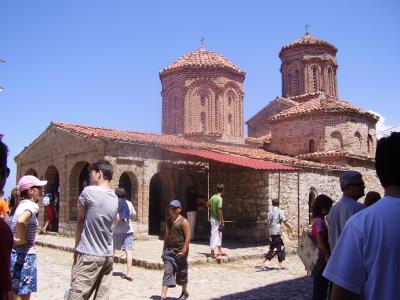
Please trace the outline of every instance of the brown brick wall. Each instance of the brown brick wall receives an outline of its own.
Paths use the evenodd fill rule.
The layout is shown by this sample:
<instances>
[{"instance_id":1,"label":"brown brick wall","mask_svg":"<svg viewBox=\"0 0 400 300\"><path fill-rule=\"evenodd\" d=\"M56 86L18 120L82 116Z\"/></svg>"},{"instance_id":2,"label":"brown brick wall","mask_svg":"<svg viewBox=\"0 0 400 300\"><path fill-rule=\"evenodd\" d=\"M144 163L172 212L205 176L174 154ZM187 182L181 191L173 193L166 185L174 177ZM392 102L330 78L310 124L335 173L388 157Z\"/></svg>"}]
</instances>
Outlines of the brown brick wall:
<instances>
[{"instance_id":1,"label":"brown brick wall","mask_svg":"<svg viewBox=\"0 0 400 300\"><path fill-rule=\"evenodd\" d=\"M162 132L168 134L193 134L200 133L204 135L213 135L243 137L243 76L236 76L222 69L213 71L197 69L190 71L186 70L165 75L161 77L162 86L162 90L161 94L163 99L162 110Z\"/></svg>"}]
</instances>

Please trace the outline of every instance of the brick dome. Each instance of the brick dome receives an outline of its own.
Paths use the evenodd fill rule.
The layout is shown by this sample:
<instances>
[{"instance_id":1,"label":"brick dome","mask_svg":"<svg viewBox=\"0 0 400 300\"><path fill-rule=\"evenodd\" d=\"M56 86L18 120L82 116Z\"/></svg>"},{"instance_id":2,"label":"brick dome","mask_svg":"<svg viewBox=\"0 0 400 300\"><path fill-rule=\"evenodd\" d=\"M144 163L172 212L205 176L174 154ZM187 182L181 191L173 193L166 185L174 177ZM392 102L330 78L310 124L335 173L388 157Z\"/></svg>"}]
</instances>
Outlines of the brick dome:
<instances>
[{"instance_id":1,"label":"brick dome","mask_svg":"<svg viewBox=\"0 0 400 300\"><path fill-rule=\"evenodd\" d=\"M326 46L330 48L336 53L337 52L337 48L331 44L323 40L312 37L310 33L306 33L304 36L282 47L279 56L281 56L282 52L285 50L298 47L312 45L322 46Z\"/></svg>"},{"instance_id":2,"label":"brick dome","mask_svg":"<svg viewBox=\"0 0 400 300\"><path fill-rule=\"evenodd\" d=\"M202 47L198 49L190 52L186 54L170 65L163 69L160 73L160 75L171 72L177 70L181 70L187 68L222 68L227 69L236 73L245 74L241 69L236 66L223 56L215 52L206 49Z\"/></svg>"}]
</instances>

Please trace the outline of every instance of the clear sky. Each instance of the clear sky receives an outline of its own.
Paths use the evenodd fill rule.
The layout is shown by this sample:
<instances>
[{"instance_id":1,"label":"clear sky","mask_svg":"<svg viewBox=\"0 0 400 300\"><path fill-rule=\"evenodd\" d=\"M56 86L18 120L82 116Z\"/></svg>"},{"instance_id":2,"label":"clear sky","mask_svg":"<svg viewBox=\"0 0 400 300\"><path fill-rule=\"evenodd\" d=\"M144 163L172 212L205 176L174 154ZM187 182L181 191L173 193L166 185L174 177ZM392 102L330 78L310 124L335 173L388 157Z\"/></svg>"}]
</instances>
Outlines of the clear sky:
<instances>
[{"instance_id":1,"label":"clear sky","mask_svg":"<svg viewBox=\"0 0 400 300\"><path fill-rule=\"evenodd\" d=\"M43 132L51 121L58 121L149 132L161 132L161 87L158 72L186 53L199 47L201 36L205 37L205 47L222 54L246 72L244 109L245 121L281 93L280 62L278 54L282 46L302 36L306 22L312 26L308 29L313 36L330 42L338 48L338 83L339 97L361 107L378 113L385 118L384 126L400 125L399 97L400 79L400 0L360 1L337 0L333 1L308 0L265 1L204 0L200 1L150 0L143 1L125 0L112 1L96 0L40 0L30 1L2 0L0 6L0 59L7 62L0 65L0 86L5 89L0 93L1 119L0 131L5 135L3 140L10 148L9 162L12 172L5 190L7 196L15 181L15 166L13 158Z\"/></svg>"}]
</instances>

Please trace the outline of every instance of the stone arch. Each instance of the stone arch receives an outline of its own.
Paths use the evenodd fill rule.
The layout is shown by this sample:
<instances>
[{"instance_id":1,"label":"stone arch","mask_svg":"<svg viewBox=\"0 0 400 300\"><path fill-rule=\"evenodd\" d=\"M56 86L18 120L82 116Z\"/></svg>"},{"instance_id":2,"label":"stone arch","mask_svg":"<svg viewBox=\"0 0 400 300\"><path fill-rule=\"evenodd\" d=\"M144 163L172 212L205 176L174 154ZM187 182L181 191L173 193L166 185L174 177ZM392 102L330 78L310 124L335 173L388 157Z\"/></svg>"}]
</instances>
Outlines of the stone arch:
<instances>
[{"instance_id":1,"label":"stone arch","mask_svg":"<svg viewBox=\"0 0 400 300\"><path fill-rule=\"evenodd\" d=\"M332 143L333 149L331 150L341 149L345 148L344 147L343 137L340 131L334 131L331 133L331 137L333 140L337 140L337 143Z\"/></svg>"},{"instance_id":2,"label":"stone arch","mask_svg":"<svg viewBox=\"0 0 400 300\"><path fill-rule=\"evenodd\" d=\"M29 168L25 173L24 175L32 175L36 177L38 177L38 175L37 171L33 168Z\"/></svg>"},{"instance_id":3,"label":"stone arch","mask_svg":"<svg viewBox=\"0 0 400 300\"><path fill-rule=\"evenodd\" d=\"M89 176L88 171L89 163L85 161L80 161L75 163L70 173L69 180L69 221L77 221L77 201L79 196L82 191L89 183Z\"/></svg>"},{"instance_id":4,"label":"stone arch","mask_svg":"<svg viewBox=\"0 0 400 300\"><path fill-rule=\"evenodd\" d=\"M362 149L362 139L361 135L359 131L356 131L354 135L355 139L355 146L357 149L357 150L361 151Z\"/></svg>"},{"instance_id":5,"label":"stone arch","mask_svg":"<svg viewBox=\"0 0 400 300\"><path fill-rule=\"evenodd\" d=\"M312 211L312 207L313 203L316 198L318 194L316 188L312 187L311 187L309 191L308 206L308 224L310 225L312 222L313 218Z\"/></svg>"},{"instance_id":6,"label":"stone arch","mask_svg":"<svg viewBox=\"0 0 400 300\"><path fill-rule=\"evenodd\" d=\"M127 199L132 202L136 212L138 212L138 194L139 196L138 187L139 186L137 178L133 172L129 172L125 171L120 175L119 180L118 186L124 188L127 193Z\"/></svg>"},{"instance_id":7,"label":"stone arch","mask_svg":"<svg viewBox=\"0 0 400 300\"><path fill-rule=\"evenodd\" d=\"M173 86L163 93L163 131L167 133L173 133L175 134L183 131L183 92L179 87Z\"/></svg>"},{"instance_id":8,"label":"stone arch","mask_svg":"<svg viewBox=\"0 0 400 300\"><path fill-rule=\"evenodd\" d=\"M184 106L185 114L185 133L199 132L199 125L200 121L198 112L200 108L206 112L206 126L207 130L212 132L216 130L218 125L215 121L217 113L217 107L216 103L218 98L221 93L221 89L211 80L207 79L198 79L191 83L191 84L187 89ZM203 101L205 105L201 105Z\"/></svg>"},{"instance_id":9,"label":"stone arch","mask_svg":"<svg viewBox=\"0 0 400 300\"><path fill-rule=\"evenodd\" d=\"M59 200L60 198L59 192L60 184L59 173L57 169L54 165L50 165L45 172L45 180L47 180L47 183L44 189L45 194L49 193L50 195L51 193L51 198L54 203L56 211L56 214L52 224L49 225L51 225L49 229L51 231L56 232L58 231L58 227L59 219L58 214L60 206Z\"/></svg>"},{"instance_id":10,"label":"stone arch","mask_svg":"<svg viewBox=\"0 0 400 300\"><path fill-rule=\"evenodd\" d=\"M331 66L330 65L327 69L328 83L328 92L331 96L335 96L335 85L334 72Z\"/></svg>"}]
</instances>

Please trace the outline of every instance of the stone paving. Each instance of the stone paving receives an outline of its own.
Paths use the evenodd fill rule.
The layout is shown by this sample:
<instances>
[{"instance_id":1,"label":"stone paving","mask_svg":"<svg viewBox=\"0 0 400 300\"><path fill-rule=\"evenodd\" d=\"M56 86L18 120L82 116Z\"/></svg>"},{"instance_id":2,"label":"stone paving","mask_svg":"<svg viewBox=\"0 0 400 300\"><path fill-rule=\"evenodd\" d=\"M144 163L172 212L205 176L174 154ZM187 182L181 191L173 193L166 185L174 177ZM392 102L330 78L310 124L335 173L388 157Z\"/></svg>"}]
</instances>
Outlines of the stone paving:
<instances>
[{"instance_id":1,"label":"stone paving","mask_svg":"<svg viewBox=\"0 0 400 300\"><path fill-rule=\"evenodd\" d=\"M254 267L259 260L253 259L240 261L224 264L202 264L189 267L189 281L188 288L192 300L214 299L232 300L239 299L271 299L278 300L301 299L311 299L312 287L311 278L306 276L303 265L296 255L289 255L286 261L286 270L269 269L268 271L260 271ZM31 299L37 300L45 299L49 300L56 299L63 299L64 290L69 285L72 262L72 253L38 246L37 250L38 262L38 292L32 294ZM162 275L162 271L134 267L134 280L130 282L119 277L125 270L126 266L122 264L114 264L114 275L112 283L112 290L110 299L159 299ZM180 293L180 288L169 289L169 300L176 299ZM270 267L276 267L278 261L274 258ZM236 250L231 248L230 252ZM49 240L49 236L44 237Z\"/></svg>"},{"instance_id":2,"label":"stone paving","mask_svg":"<svg viewBox=\"0 0 400 300\"><path fill-rule=\"evenodd\" d=\"M160 258L163 245L163 241L157 238L153 238L149 240L135 240L134 244L133 265L143 267L149 269L162 269L163 265ZM227 242L223 242L223 246L228 255L222 262L231 262L243 259L261 258L268 249L268 245L243 244L226 241ZM49 235L38 235L36 241L36 245L43 246L65 251L72 252L74 244L74 239L69 237L47 234ZM208 243L204 242L193 242L190 244L189 259L189 265L196 265L208 263L217 263L209 257L210 249ZM116 253L114 261L124 263L126 262L123 251L116 251ZM287 252L289 255L295 253L295 249L289 245L291 241L286 242Z\"/></svg>"}]
</instances>

